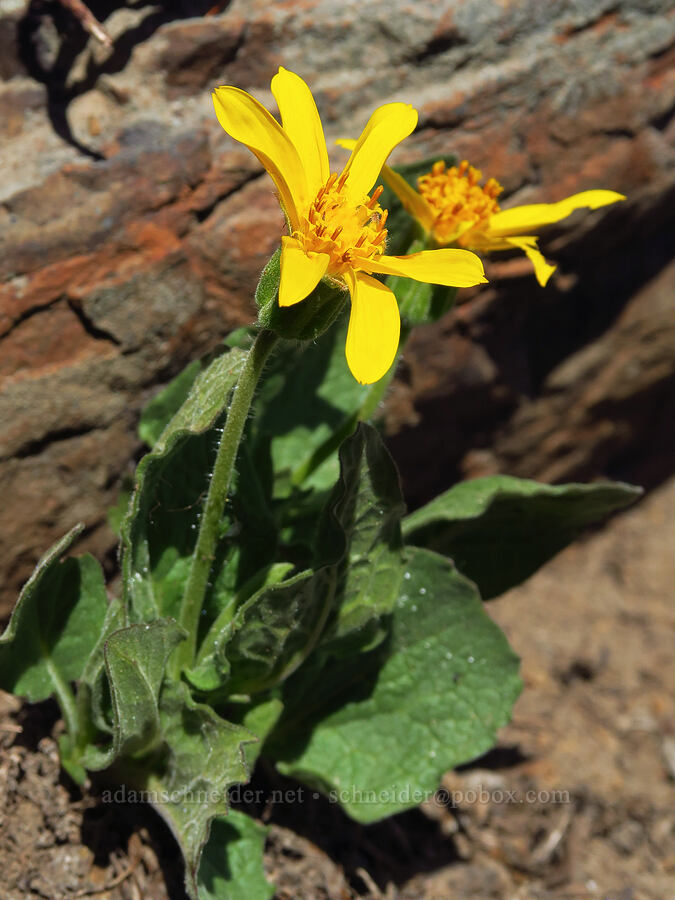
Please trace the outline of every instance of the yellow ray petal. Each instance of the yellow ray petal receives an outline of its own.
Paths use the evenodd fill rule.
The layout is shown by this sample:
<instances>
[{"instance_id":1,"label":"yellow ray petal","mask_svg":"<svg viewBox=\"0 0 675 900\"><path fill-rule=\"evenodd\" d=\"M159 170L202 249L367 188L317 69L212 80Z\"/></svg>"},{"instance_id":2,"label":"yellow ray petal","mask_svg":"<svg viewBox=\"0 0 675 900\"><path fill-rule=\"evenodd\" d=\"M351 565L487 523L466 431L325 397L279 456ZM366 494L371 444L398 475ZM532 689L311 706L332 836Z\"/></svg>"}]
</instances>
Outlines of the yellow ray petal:
<instances>
[{"instance_id":1,"label":"yellow ray petal","mask_svg":"<svg viewBox=\"0 0 675 900\"><path fill-rule=\"evenodd\" d=\"M355 146L344 168L344 172L348 173L347 190L355 202L362 202L364 196L370 192L386 160L394 147L412 132L416 126L418 117L417 111L410 105L403 103L391 103L377 108L371 116Z\"/></svg>"},{"instance_id":2,"label":"yellow ray petal","mask_svg":"<svg viewBox=\"0 0 675 900\"><path fill-rule=\"evenodd\" d=\"M554 223L566 217L577 209L584 208L595 209L627 198L623 195L609 190L589 190L571 196L556 203L548 204L531 204L500 211L492 216L489 221L489 235L504 236L535 231L543 226Z\"/></svg>"},{"instance_id":3,"label":"yellow ray petal","mask_svg":"<svg viewBox=\"0 0 675 900\"><path fill-rule=\"evenodd\" d=\"M434 212L421 194L417 191L400 175L390 167L383 165L381 172L382 179L398 197L404 207L413 217L417 219L426 231L431 231L435 218ZM357 142L352 139L338 139L335 144L349 150L353 150ZM471 227L471 223L467 223L467 227Z\"/></svg>"},{"instance_id":4,"label":"yellow ray petal","mask_svg":"<svg viewBox=\"0 0 675 900\"><path fill-rule=\"evenodd\" d=\"M270 113L248 93L237 88L227 86L216 88L213 94L214 107L220 124L229 135L247 146L256 156L265 168L276 185L283 206L294 229L298 227L301 215L309 206L307 181L298 152L289 137Z\"/></svg>"},{"instance_id":5,"label":"yellow ray petal","mask_svg":"<svg viewBox=\"0 0 675 900\"><path fill-rule=\"evenodd\" d=\"M469 251L461 249L438 249L423 251L405 256L382 256L375 260L368 260L369 271L402 276L429 283L458 287L467 287L486 282L483 265L479 257Z\"/></svg>"},{"instance_id":6,"label":"yellow ray petal","mask_svg":"<svg viewBox=\"0 0 675 900\"><path fill-rule=\"evenodd\" d=\"M380 282L360 272L349 270L345 275L351 294L351 310L346 345L346 358L352 374L362 385L376 382L388 371L396 356L400 333L400 316L395 297L392 291Z\"/></svg>"},{"instance_id":7,"label":"yellow ray petal","mask_svg":"<svg viewBox=\"0 0 675 900\"><path fill-rule=\"evenodd\" d=\"M312 199L331 174L323 128L315 102L308 85L297 75L281 67L272 80L271 88L278 105L284 130L296 148L305 170L310 195Z\"/></svg>"},{"instance_id":8,"label":"yellow ray petal","mask_svg":"<svg viewBox=\"0 0 675 900\"><path fill-rule=\"evenodd\" d=\"M324 253L313 253L308 255L300 244L294 239L288 236L282 237L281 274L279 290L279 305L284 307L293 305L305 299L314 289L325 273L330 259L329 255Z\"/></svg>"},{"instance_id":9,"label":"yellow ray petal","mask_svg":"<svg viewBox=\"0 0 675 900\"><path fill-rule=\"evenodd\" d=\"M408 213L420 222L425 231L430 232L433 227L435 216L433 211L425 199L399 174L389 167L384 165L381 173L384 181L397 196Z\"/></svg>"},{"instance_id":10,"label":"yellow ray petal","mask_svg":"<svg viewBox=\"0 0 675 900\"><path fill-rule=\"evenodd\" d=\"M533 236L521 236L519 237L510 237L506 239L507 243L524 251L533 264L536 278L539 284L544 288L557 266L548 263L537 247L537 238Z\"/></svg>"}]
</instances>

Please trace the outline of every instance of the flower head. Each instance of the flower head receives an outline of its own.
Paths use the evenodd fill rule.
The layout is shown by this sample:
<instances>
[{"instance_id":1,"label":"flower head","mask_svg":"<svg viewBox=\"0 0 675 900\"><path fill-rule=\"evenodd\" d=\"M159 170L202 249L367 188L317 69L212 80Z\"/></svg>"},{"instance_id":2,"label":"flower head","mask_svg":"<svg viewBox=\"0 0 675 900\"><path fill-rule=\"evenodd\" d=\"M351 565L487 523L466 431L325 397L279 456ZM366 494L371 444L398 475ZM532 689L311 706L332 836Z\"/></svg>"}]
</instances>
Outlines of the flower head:
<instances>
[{"instance_id":1,"label":"flower head","mask_svg":"<svg viewBox=\"0 0 675 900\"><path fill-rule=\"evenodd\" d=\"M444 285L462 287L485 282L483 267L478 257L464 249L442 249L401 256L386 256L387 212L377 203L383 188L372 189L391 150L415 129L418 113L407 103L390 103L374 110L341 173L331 173L321 120L309 88L300 77L281 67L270 84L280 112L281 124L252 96L236 87L217 87L213 95L217 119L229 135L249 147L273 179L291 234L282 238L279 304L286 307L305 300L324 276L346 285L351 295L351 310L346 348L347 363L360 383L373 383L385 374L395 358L400 334L400 317L394 294L371 273L392 274Z\"/></svg>"},{"instance_id":2,"label":"flower head","mask_svg":"<svg viewBox=\"0 0 675 900\"><path fill-rule=\"evenodd\" d=\"M544 287L556 267L547 262L537 247L536 231L546 225L554 223L566 217L579 208L597 208L626 198L622 194L605 190L591 190L573 195L557 203L525 205L501 211L497 199L503 189L495 179L491 178L481 187L482 173L464 160L458 167L447 168L443 160L434 164L431 171L419 178L417 191L399 174L385 166L382 173L383 179L399 197L403 205L421 224L439 245L445 246L453 244L479 252L518 248L524 251L533 264L537 280Z\"/></svg>"}]
</instances>

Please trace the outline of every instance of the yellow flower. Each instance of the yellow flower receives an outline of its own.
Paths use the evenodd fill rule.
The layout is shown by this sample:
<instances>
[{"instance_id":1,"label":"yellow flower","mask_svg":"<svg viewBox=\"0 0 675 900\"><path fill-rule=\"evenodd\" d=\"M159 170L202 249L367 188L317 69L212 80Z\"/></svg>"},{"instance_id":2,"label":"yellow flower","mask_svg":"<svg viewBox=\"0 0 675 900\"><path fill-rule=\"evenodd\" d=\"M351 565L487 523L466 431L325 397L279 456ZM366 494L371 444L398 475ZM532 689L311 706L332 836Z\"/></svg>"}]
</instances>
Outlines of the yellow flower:
<instances>
[{"instance_id":1,"label":"yellow flower","mask_svg":"<svg viewBox=\"0 0 675 900\"><path fill-rule=\"evenodd\" d=\"M533 264L536 277L540 285L545 286L556 267L548 263L538 249L536 232L543 226L557 222L580 208L595 209L626 198L621 194L606 190L590 190L573 195L556 203L526 205L504 210L500 209L497 198L503 189L495 179L490 178L484 186L479 185L483 174L465 161L458 166L447 169L442 160L433 165L432 170L419 178L417 191L399 174L385 166L382 172L383 179L398 196L407 211L417 219L428 234L440 245L456 244L480 253L515 248L523 250ZM341 141L342 146L350 147L352 142Z\"/></svg>"},{"instance_id":2,"label":"yellow flower","mask_svg":"<svg viewBox=\"0 0 675 900\"><path fill-rule=\"evenodd\" d=\"M401 321L393 292L369 273L393 274L437 284L461 287L486 282L480 258L462 248L425 251L401 257L385 255L387 213L377 202L383 188L372 189L391 150L415 129L418 113L407 103L389 103L375 110L340 174L331 173L322 125L311 92L300 77L280 67L271 84L282 124L248 93L231 86L217 87L213 94L216 115L225 132L251 149L274 181L291 234L282 238L279 304L286 307L304 300L325 276L350 289L351 311L346 346L347 363L358 382L371 384L381 378L392 365L398 346Z\"/></svg>"}]
</instances>

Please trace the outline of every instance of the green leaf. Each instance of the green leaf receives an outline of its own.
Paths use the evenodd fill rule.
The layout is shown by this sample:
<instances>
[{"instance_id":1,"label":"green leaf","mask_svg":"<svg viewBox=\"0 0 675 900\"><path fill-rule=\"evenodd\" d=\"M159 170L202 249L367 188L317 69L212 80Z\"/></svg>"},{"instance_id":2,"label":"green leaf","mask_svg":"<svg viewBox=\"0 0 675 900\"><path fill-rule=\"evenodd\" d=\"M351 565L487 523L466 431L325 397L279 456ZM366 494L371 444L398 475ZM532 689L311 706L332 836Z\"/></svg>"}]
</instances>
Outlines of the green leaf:
<instances>
[{"instance_id":1,"label":"green leaf","mask_svg":"<svg viewBox=\"0 0 675 900\"><path fill-rule=\"evenodd\" d=\"M195 381L202 368L202 363L198 360L193 361L146 405L141 415L138 428L139 437L150 447L154 446L159 439L166 426L186 400Z\"/></svg>"},{"instance_id":2,"label":"green leaf","mask_svg":"<svg viewBox=\"0 0 675 900\"><path fill-rule=\"evenodd\" d=\"M35 571L23 589L6 630L0 639L0 687L34 702L56 695L66 724L66 731L59 740L62 765L79 784L85 782L86 774L80 760L81 754L96 730L90 717L88 704L76 703L70 684L84 677L88 660L100 644L100 636L109 610L102 573L98 562L90 556L61 560L62 555L81 531L83 526L77 526L51 549L39 562Z\"/></svg>"},{"instance_id":3,"label":"green leaf","mask_svg":"<svg viewBox=\"0 0 675 900\"><path fill-rule=\"evenodd\" d=\"M207 840L211 818L227 814L229 786L249 780L243 746L257 739L244 728L221 719L211 708L193 701L186 685L168 681L165 674L168 657L185 634L175 622L165 620L131 626L113 633L105 645L105 658L114 712L113 746L107 753L90 747L82 762L89 768L104 768L115 762L115 776L124 783L140 790L139 799L149 801L167 821L181 848L186 864L186 888L191 898L197 898L197 874L202 849Z\"/></svg>"},{"instance_id":4,"label":"green leaf","mask_svg":"<svg viewBox=\"0 0 675 900\"><path fill-rule=\"evenodd\" d=\"M112 702L108 685L108 678L105 668L105 644L110 636L124 626L124 608L121 601L116 597L110 601L96 645L89 656L77 686L77 701L80 708L87 710L91 722L90 737L92 741L97 731L111 736L114 730Z\"/></svg>"},{"instance_id":5,"label":"green leaf","mask_svg":"<svg viewBox=\"0 0 675 900\"><path fill-rule=\"evenodd\" d=\"M289 307L281 308L278 303L278 291L280 280L280 269L281 251L277 250L264 269L257 288L255 297L259 310L259 322L262 327L270 329L282 337L293 340L310 341L316 340L330 327L340 314L345 304L347 293L345 289L325 279L320 282L311 294L302 301Z\"/></svg>"},{"instance_id":6,"label":"green leaf","mask_svg":"<svg viewBox=\"0 0 675 900\"><path fill-rule=\"evenodd\" d=\"M317 656L288 682L283 693L286 709L262 752L278 760L278 769L326 793L356 819L365 824L414 806L434 793L444 772L485 752L494 744L497 729L505 723L519 691L518 662L500 629L487 617L475 586L455 570L450 561L426 550L411 549L395 610L392 615L390 640L373 652L350 659L350 664Z\"/></svg>"},{"instance_id":7,"label":"green leaf","mask_svg":"<svg viewBox=\"0 0 675 900\"><path fill-rule=\"evenodd\" d=\"M109 605L96 643L84 665L77 687L77 707L81 718L82 732L74 742L67 734L61 737L59 744L61 763L78 783L84 783L86 773L83 763L87 763L93 770L105 767L114 755L112 736L114 732L114 716L104 658L105 645L109 637L124 626L124 611L121 601L114 597Z\"/></svg>"},{"instance_id":8,"label":"green leaf","mask_svg":"<svg viewBox=\"0 0 675 900\"><path fill-rule=\"evenodd\" d=\"M314 648L332 606L335 586L335 570L330 565L314 571L308 570L284 581L264 587L239 608L231 620L222 625L217 620L200 649L195 669L187 674L191 682L200 691L212 691L226 688L228 693L247 694L266 690L289 676Z\"/></svg>"},{"instance_id":9,"label":"green leaf","mask_svg":"<svg viewBox=\"0 0 675 900\"><path fill-rule=\"evenodd\" d=\"M249 776L244 754L243 745L255 739L246 730L219 717L210 707L193 701L185 684L165 682L160 699L160 714L163 751L151 772L141 769L136 773L129 767L130 779L148 792L152 804L167 822L179 843L186 864L185 885L190 898L198 899L198 876L202 851L208 839L212 818L228 814L228 790L233 785L247 782Z\"/></svg>"},{"instance_id":10,"label":"green leaf","mask_svg":"<svg viewBox=\"0 0 675 900\"><path fill-rule=\"evenodd\" d=\"M327 506L319 536L324 558L344 544L346 548L345 557L340 567L340 577L336 597L337 613L321 643L339 641L345 647L364 646L383 637L382 629L377 627L379 618L392 610L396 601L404 563L400 522L405 509L397 468L379 435L373 427L362 423L351 437L344 441L340 449L340 479ZM339 526L341 537L335 535L334 524Z\"/></svg>"},{"instance_id":11,"label":"green leaf","mask_svg":"<svg viewBox=\"0 0 675 900\"><path fill-rule=\"evenodd\" d=\"M246 355L242 350L232 349L216 359L197 376L186 400L167 425L151 451L141 461L136 469L135 488L127 515L122 526L122 568L124 600L131 621L147 621L177 615L197 532L199 511L207 489L216 443L212 430L224 416Z\"/></svg>"},{"instance_id":12,"label":"green leaf","mask_svg":"<svg viewBox=\"0 0 675 900\"><path fill-rule=\"evenodd\" d=\"M158 620L150 624L138 624L117 630L109 637L104 646L105 663L114 716L112 744L105 752L91 746L83 756L83 764L90 769L107 768L117 757L130 757L147 755L155 750L162 738L160 724L159 697L168 659L173 649L185 636L184 631L173 620Z\"/></svg>"},{"instance_id":13,"label":"green leaf","mask_svg":"<svg viewBox=\"0 0 675 900\"><path fill-rule=\"evenodd\" d=\"M230 348L235 347L246 351L250 350L258 330L255 325L248 325L236 329L228 334L224 339L224 344Z\"/></svg>"},{"instance_id":14,"label":"green leaf","mask_svg":"<svg viewBox=\"0 0 675 900\"><path fill-rule=\"evenodd\" d=\"M237 611L241 609L248 599L260 593L264 588L282 582L294 567L287 563L277 563L260 570L244 584L241 591L231 591L229 603L225 605L214 619L199 646L195 666L185 672L186 678L196 690L207 693L217 690L224 685L229 674L229 666L224 651L224 647L234 628L232 621Z\"/></svg>"},{"instance_id":15,"label":"green leaf","mask_svg":"<svg viewBox=\"0 0 675 900\"><path fill-rule=\"evenodd\" d=\"M335 436L345 437L355 428L358 413L371 394L372 386L362 386L354 379L346 364L345 351L348 317L344 315L332 328L311 344L287 344L281 347L269 363L255 403L251 437L256 447L269 446L276 482L274 494L277 498L291 494L293 475L310 464L316 451ZM339 438L331 448L323 463L313 473L311 479L301 479L305 486L327 491L334 485L339 473L338 453Z\"/></svg>"},{"instance_id":16,"label":"green leaf","mask_svg":"<svg viewBox=\"0 0 675 900\"><path fill-rule=\"evenodd\" d=\"M146 754L154 749L159 738L160 730L158 701L168 659L175 646L185 637L184 632L173 620L158 620L152 623L133 625L113 633L106 643L104 653L115 717L115 742L116 756L129 756Z\"/></svg>"},{"instance_id":17,"label":"green leaf","mask_svg":"<svg viewBox=\"0 0 675 900\"><path fill-rule=\"evenodd\" d=\"M165 452L186 434L202 434L212 427L228 406L228 402L246 358L246 353L236 348L232 348L219 356L196 377L186 399L178 409L155 444L153 453L158 454Z\"/></svg>"},{"instance_id":18,"label":"green leaf","mask_svg":"<svg viewBox=\"0 0 675 900\"><path fill-rule=\"evenodd\" d=\"M107 509L107 521L110 528L117 537L121 537L122 525L127 514L132 493L133 483L128 476L123 479L116 502Z\"/></svg>"},{"instance_id":19,"label":"green leaf","mask_svg":"<svg viewBox=\"0 0 675 900\"><path fill-rule=\"evenodd\" d=\"M241 726L256 739L244 746L245 759L249 771L253 771L266 739L276 725L283 711L283 704L276 691L257 694L251 698L244 695L228 697L226 701L217 705L216 711L229 722Z\"/></svg>"},{"instance_id":20,"label":"green leaf","mask_svg":"<svg viewBox=\"0 0 675 900\"><path fill-rule=\"evenodd\" d=\"M256 289L255 296L256 303L259 309L268 307L277 302L280 282L281 267L281 248L278 248L265 266L262 272Z\"/></svg>"},{"instance_id":21,"label":"green leaf","mask_svg":"<svg viewBox=\"0 0 675 900\"><path fill-rule=\"evenodd\" d=\"M248 446L244 443L240 447L238 457L238 470L234 472L230 495L221 527L222 535L213 565L210 588L207 592L203 608L199 636L200 640L219 618L231 618L234 610L265 584L282 579L293 566L287 563L273 564L277 548L277 531L266 490L261 482L258 469L251 458Z\"/></svg>"},{"instance_id":22,"label":"green leaf","mask_svg":"<svg viewBox=\"0 0 675 900\"><path fill-rule=\"evenodd\" d=\"M95 559L89 555L61 560L62 556L81 532L83 526L77 526L42 557L20 595L7 627L0 639L0 688L35 702L70 691L68 684L80 678L87 659L98 641L108 605L101 568Z\"/></svg>"},{"instance_id":23,"label":"green leaf","mask_svg":"<svg viewBox=\"0 0 675 900\"><path fill-rule=\"evenodd\" d=\"M138 427L139 436L149 447L153 447L170 421L187 399L199 373L210 366L216 357L222 353L222 347L198 360L192 361L147 403L141 414ZM226 349L236 348L243 351L249 351L257 329L253 326L247 326L235 330L225 337L223 344Z\"/></svg>"},{"instance_id":24,"label":"green leaf","mask_svg":"<svg viewBox=\"0 0 675 900\"><path fill-rule=\"evenodd\" d=\"M276 889L265 880L263 868L263 854L267 829L244 813L231 809L226 818L218 818L213 822L209 839L202 855L198 879L200 900L270 900Z\"/></svg>"},{"instance_id":25,"label":"green leaf","mask_svg":"<svg viewBox=\"0 0 675 900\"><path fill-rule=\"evenodd\" d=\"M283 711L283 702L276 696L271 697L262 695L262 699L255 698L253 702L244 707L241 712L241 719L230 715L228 718L240 724L254 735L258 739L256 743L246 744L245 749L246 762L251 772L262 750L264 742L277 723Z\"/></svg>"},{"instance_id":26,"label":"green leaf","mask_svg":"<svg viewBox=\"0 0 675 900\"><path fill-rule=\"evenodd\" d=\"M572 484L553 486L507 476L498 475L461 482L411 514L403 521L403 533L407 542L432 549L452 558L460 571L476 582L484 599L491 599L525 580L549 559L579 536L584 529L634 502L642 493L640 488L620 483Z\"/></svg>"},{"instance_id":27,"label":"green leaf","mask_svg":"<svg viewBox=\"0 0 675 900\"><path fill-rule=\"evenodd\" d=\"M376 430L363 424L344 442L340 451L341 476L320 524L314 572L307 570L278 584L266 585L233 613L227 610L216 620L201 645L196 666L187 676L194 687L203 692L253 693L268 689L286 679L308 655L319 639L331 646L334 652L348 653L373 645L385 635L379 621L394 605L403 568L400 522L404 509L397 469ZM334 606L337 610L326 636L321 635ZM338 574L333 568L347 552ZM339 577L337 600L333 601L337 573Z\"/></svg>"}]
</instances>

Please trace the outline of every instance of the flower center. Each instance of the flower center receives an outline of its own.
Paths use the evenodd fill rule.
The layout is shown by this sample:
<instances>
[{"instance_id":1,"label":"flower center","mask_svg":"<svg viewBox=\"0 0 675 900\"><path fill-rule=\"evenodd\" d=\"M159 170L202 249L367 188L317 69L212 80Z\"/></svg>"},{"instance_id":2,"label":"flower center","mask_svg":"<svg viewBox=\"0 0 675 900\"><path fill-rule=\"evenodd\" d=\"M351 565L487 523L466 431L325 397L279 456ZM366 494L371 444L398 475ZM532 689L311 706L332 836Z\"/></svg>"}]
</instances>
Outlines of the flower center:
<instances>
[{"instance_id":1,"label":"flower center","mask_svg":"<svg viewBox=\"0 0 675 900\"><path fill-rule=\"evenodd\" d=\"M458 166L447 169L443 161L436 162L430 172L418 178L418 190L436 214L434 226L434 235L440 243L447 244L457 240L463 233L486 224L490 216L500 210L496 198L504 189L495 179L490 178L482 188L478 183L482 178L482 172L472 166L465 160Z\"/></svg>"},{"instance_id":2,"label":"flower center","mask_svg":"<svg viewBox=\"0 0 675 900\"><path fill-rule=\"evenodd\" d=\"M380 185L370 197L365 196L363 203L355 205L353 199L349 199L344 190L348 174L344 173L339 177L333 173L318 192L302 224L300 232L293 235L303 244L305 251L326 253L331 257L327 272L331 275L340 275L349 269L367 268L367 261L384 253L387 231L385 227L388 211L381 208L377 201L383 189Z\"/></svg>"}]
</instances>

